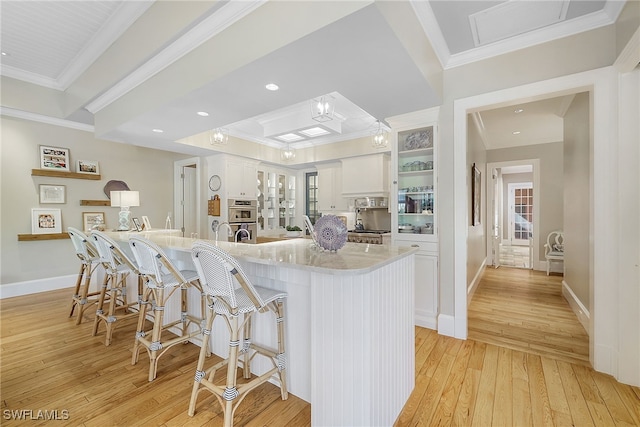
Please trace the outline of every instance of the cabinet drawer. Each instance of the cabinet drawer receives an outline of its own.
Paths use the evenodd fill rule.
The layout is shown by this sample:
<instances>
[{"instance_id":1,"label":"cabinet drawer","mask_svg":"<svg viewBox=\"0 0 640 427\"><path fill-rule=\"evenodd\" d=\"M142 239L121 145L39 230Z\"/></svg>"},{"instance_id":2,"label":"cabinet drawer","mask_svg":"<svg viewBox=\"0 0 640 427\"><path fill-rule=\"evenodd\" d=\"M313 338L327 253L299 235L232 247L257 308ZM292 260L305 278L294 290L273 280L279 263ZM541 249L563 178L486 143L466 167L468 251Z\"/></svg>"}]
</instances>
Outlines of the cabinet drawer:
<instances>
[{"instance_id":1,"label":"cabinet drawer","mask_svg":"<svg viewBox=\"0 0 640 427\"><path fill-rule=\"evenodd\" d=\"M433 253L437 255L438 251L438 246L437 242L424 242L408 240L394 239L392 244L396 246L405 247L417 247L420 251Z\"/></svg>"}]
</instances>

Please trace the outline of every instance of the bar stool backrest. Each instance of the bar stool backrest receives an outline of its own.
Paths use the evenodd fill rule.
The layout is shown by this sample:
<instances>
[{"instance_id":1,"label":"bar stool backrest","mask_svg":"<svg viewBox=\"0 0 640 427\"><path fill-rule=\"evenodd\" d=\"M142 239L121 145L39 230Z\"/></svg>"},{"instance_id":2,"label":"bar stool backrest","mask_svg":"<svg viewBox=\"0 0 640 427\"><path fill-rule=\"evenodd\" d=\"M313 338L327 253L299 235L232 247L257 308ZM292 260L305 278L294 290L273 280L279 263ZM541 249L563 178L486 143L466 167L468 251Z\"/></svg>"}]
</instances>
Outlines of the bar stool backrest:
<instances>
[{"instance_id":1,"label":"bar stool backrest","mask_svg":"<svg viewBox=\"0 0 640 427\"><path fill-rule=\"evenodd\" d=\"M138 268L134 261L129 258L128 256L115 241L105 234L95 230L90 233L90 241L92 241L98 252L102 263L108 265L113 272L117 271L119 265L124 265L129 268L132 272L136 273L138 272Z\"/></svg>"},{"instance_id":2,"label":"bar stool backrest","mask_svg":"<svg viewBox=\"0 0 640 427\"><path fill-rule=\"evenodd\" d=\"M211 244L201 241L195 241L192 247L192 257L200 278L200 282L204 292L219 299L223 299L228 306L233 310L238 308L239 304L235 290L235 282L239 284L258 311L266 311L266 304L262 299L254 287L237 260L227 252L220 248Z\"/></svg>"},{"instance_id":3,"label":"bar stool backrest","mask_svg":"<svg viewBox=\"0 0 640 427\"><path fill-rule=\"evenodd\" d=\"M176 280L180 283L188 283L183 275L173 264L161 248L151 241L138 236L130 236L129 243L137 264L139 272L155 282L157 286L162 287L168 274L172 276L171 280Z\"/></svg>"},{"instance_id":4,"label":"bar stool backrest","mask_svg":"<svg viewBox=\"0 0 640 427\"><path fill-rule=\"evenodd\" d=\"M75 249L77 256L84 262L90 262L92 258L94 258L98 256L97 250L90 242L88 237L84 233L77 229L72 227L68 227L67 230Z\"/></svg>"}]
</instances>

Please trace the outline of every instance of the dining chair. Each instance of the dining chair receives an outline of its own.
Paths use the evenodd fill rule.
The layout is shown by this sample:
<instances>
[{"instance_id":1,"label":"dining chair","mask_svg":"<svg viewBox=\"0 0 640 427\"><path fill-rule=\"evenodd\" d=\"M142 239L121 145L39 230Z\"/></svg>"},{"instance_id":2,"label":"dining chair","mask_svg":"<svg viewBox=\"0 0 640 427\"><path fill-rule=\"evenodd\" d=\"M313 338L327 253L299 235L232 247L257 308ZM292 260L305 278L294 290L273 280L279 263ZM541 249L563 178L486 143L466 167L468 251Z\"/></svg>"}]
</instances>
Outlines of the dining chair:
<instances>
[{"instance_id":1,"label":"dining chair","mask_svg":"<svg viewBox=\"0 0 640 427\"><path fill-rule=\"evenodd\" d=\"M193 270L179 270L162 249L150 240L137 236L130 236L129 243L145 286L141 301L132 357L132 366L137 363L141 347L146 348L150 361L148 381L152 381L156 378L159 359L172 347L181 343L185 343L201 335L201 325L204 319L206 297L199 282L197 272ZM180 318L164 324L165 308L173 295L180 296ZM187 289L192 286L200 292L200 318L189 313ZM148 307L153 300L153 327L149 330L145 330L145 326ZM167 332L174 327L178 327L181 335L174 337L167 337Z\"/></svg>"},{"instance_id":2,"label":"dining chair","mask_svg":"<svg viewBox=\"0 0 640 427\"><path fill-rule=\"evenodd\" d=\"M198 272L203 290L208 295L206 323L203 329L203 341L196 369L194 382L188 412L189 416L194 416L198 394L202 390L207 390L216 396L223 409L225 427L232 427L234 411L249 392L261 384L271 379L272 375L277 374L283 401L288 398L286 375L284 301L287 293L253 285L236 259L222 249L203 241L196 241L192 247L192 258ZM204 366L213 322L216 316L223 317L230 334L228 350L228 357L205 370ZM252 319L255 313L266 313L270 311L275 314L275 320L277 331L277 349L273 350L252 341ZM251 379L251 362L258 354L270 361L271 369ZM214 381L215 371L227 365L225 384L218 385ZM237 384L237 371L240 360L242 364L243 376L247 381Z\"/></svg>"},{"instance_id":3,"label":"dining chair","mask_svg":"<svg viewBox=\"0 0 640 427\"><path fill-rule=\"evenodd\" d=\"M105 345L110 345L113 332L117 321L132 318L137 318L139 314L139 307L142 300L142 277L135 262L124 252L116 242L103 232L93 230L88 237L97 250L101 262L105 270L106 278L102 285L98 300L92 335L96 337L100 322L104 322L106 328ZM133 302L128 302L127 293L127 280L130 275L136 275L137 287L136 293L137 299ZM108 304L107 312L103 311L107 300Z\"/></svg>"},{"instance_id":4,"label":"dining chair","mask_svg":"<svg viewBox=\"0 0 640 427\"><path fill-rule=\"evenodd\" d=\"M75 250L76 256L81 260L80 268L75 285L74 291L72 298L69 317L73 317L76 310L76 325L81 324L83 317L85 311L90 307L97 304L98 298L100 291L90 291L91 281L96 268L101 262L96 249L90 242L88 238L84 233L77 229L69 226L67 230Z\"/></svg>"}]
</instances>

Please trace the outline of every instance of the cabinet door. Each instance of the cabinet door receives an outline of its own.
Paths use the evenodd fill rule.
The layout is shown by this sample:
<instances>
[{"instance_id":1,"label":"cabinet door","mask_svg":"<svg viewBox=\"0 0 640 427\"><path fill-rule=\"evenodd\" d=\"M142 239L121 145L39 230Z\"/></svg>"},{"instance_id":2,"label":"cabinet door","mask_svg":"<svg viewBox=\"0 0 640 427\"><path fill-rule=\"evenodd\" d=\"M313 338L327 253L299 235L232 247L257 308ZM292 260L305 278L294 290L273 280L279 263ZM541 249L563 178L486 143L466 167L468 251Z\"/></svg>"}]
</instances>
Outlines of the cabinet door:
<instances>
[{"instance_id":1,"label":"cabinet door","mask_svg":"<svg viewBox=\"0 0 640 427\"><path fill-rule=\"evenodd\" d=\"M255 164L232 160L228 160L226 168L227 192L228 198L251 199L256 199L257 190L257 169Z\"/></svg>"},{"instance_id":2,"label":"cabinet door","mask_svg":"<svg viewBox=\"0 0 640 427\"><path fill-rule=\"evenodd\" d=\"M318 209L320 212L343 211L348 210L348 200L342 197L342 169L339 165L335 167L323 168L318 168Z\"/></svg>"}]
</instances>

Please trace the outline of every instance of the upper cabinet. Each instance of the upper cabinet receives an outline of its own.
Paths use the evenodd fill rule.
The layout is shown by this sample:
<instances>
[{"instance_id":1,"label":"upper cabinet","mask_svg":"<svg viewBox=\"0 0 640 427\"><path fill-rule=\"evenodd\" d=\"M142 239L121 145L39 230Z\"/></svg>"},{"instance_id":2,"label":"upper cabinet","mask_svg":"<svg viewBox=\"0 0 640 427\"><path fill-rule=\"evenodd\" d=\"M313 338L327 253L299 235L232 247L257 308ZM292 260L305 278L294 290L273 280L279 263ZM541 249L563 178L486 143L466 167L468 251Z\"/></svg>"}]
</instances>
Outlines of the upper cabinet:
<instances>
[{"instance_id":1,"label":"upper cabinet","mask_svg":"<svg viewBox=\"0 0 640 427\"><path fill-rule=\"evenodd\" d=\"M393 179L393 192L391 200L393 204L392 217L392 230L397 239L409 240L437 241L437 215L438 211L437 196L437 153L438 137L436 120L428 121L428 115L393 126L393 147L392 151Z\"/></svg>"},{"instance_id":2,"label":"upper cabinet","mask_svg":"<svg viewBox=\"0 0 640 427\"><path fill-rule=\"evenodd\" d=\"M383 153L368 155L342 159L342 195L345 197L369 196L388 197L390 187L389 183L390 165L390 158L388 154Z\"/></svg>"},{"instance_id":3,"label":"upper cabinet","mask_svg":"<svg viewBox=\"0 0 640 427\"><path fill-rule=\"evenodd\" d=\"M257 195L257 188L256 184L257 174L257 163L248 160L234 159L229 158L226 163L227 197L231 199L256 199Z\"/></svg>"},{"instance_id":4,"label":"upper cabinet","mask_svg":"<svg viewBox=\"0 0 640 427\"><path fill-rule=\"evenodd\" d=\"M281 233L285 230L287 226L295 226L297 221L296 188L296 175L286 170L267 167L261 165L257 171L258 231L262 235Z\"/></svg>"},{"instance_id":5,"label":"upper cabinet","mask_svg":"<svg viewBox=\"0 0 640 427\"><path fill-rule=\"evenodd\" d=\"M316 165L318 172L318 211L323 212L342 212L348 210L348 200L342 196L343 174L343 169L341 163L332 163L330 164L324 164Z\"/></svg>"}]
</instances>

